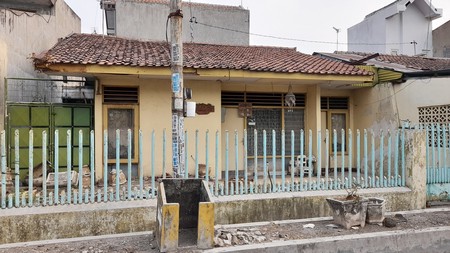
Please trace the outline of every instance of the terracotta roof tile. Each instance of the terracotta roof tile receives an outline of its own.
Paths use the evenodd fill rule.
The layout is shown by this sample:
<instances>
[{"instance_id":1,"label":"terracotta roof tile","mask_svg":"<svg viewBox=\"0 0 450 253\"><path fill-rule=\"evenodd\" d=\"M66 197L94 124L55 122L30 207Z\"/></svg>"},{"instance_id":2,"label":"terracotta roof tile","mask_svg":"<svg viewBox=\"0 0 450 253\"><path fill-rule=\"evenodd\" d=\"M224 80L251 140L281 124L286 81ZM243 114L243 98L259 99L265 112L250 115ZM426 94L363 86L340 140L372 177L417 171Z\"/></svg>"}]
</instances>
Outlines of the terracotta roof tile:
<instances>
[{"instance_id":1,"label":"terracotta roof tile","mask_svg":"<svg viewBox=\"0 0 450 253\"><path fill-rule=\"evenodd\" d=\"M227 69L268 72L349 75L371 75L371 73L347 64L297 52L294 48L269 47L261 46L240 46L184 43L183 49L184 61L184 67L200 69ZM108 36L85 34L73 34L61 40L52 48L40 56L35 58L35 63L47 65L56 64L74 64L85 65L92 64L113 66L166 67L170 67L170 52L167 42L141 41Z\"/></svg>"},{"instance_id":2,"label":"terracotta roof tile","mask_svg":"<svg viewBox=\"0 0 450 253\"><path fill-rule=\"evenodd\" d=\"M450 69L450 59L442 58L437 58L418 56L395 55L381 54L373 60L385 63L399 64L407 68L412 69L423 71L434 71L445 70ZM355 56L353 60L358 60L364 57L368 56L373 55L373 53L351 52L336 52L337 56L341 55L345 55L349 57Z\"/></svg>"}]
</instances>

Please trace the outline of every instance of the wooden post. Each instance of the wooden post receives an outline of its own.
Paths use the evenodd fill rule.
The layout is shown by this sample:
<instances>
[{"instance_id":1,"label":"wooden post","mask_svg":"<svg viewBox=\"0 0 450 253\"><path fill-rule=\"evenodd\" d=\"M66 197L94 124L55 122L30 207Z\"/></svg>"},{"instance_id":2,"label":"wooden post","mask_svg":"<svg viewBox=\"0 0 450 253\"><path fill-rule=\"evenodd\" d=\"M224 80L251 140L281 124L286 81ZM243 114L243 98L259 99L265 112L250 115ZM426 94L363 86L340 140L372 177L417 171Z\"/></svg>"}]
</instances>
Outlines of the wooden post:
<instances>
[{"instance_id":1,"label":"wooden post","mask_svg":"<svg viewBox=\"0 0 450 253\"><path fill-rule=\"evenodd\" d=\"M182 0L170 0L170 13L168 18L170 18L170 29L171 35L170 40L171 64L171 69L172 73L171 77L172 91L172 161L174 177L182 177L184 174L184 149L185 151L184 142L184 117L183 108L184 104L183 91L183 56L182 33L182 20L183 16L181 10Z\"/></svg>"}]
</instances>

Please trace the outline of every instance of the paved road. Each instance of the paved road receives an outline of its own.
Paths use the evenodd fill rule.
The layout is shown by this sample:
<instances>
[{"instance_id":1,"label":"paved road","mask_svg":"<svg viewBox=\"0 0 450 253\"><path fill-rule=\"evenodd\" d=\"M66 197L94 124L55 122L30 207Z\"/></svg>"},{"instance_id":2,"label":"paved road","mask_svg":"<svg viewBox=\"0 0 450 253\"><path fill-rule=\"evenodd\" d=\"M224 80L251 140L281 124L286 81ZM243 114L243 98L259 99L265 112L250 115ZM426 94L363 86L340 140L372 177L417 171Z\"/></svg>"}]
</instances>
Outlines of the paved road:
<instances>
[{"instance_id":1,"label":"paved road","mask_svg":"<svg viewBox=\"0 0 450 253\"><path fill-rule=\"evenodd\" d=\"M225 229L230 229L234 226L238 228L248 227L258 229L265 234L268 240L263 242L263 244L247 245L243 245L238 247L231 247L215 248L209 252L232 252L240 247L246 247L256 252L261 253L267 250L271 247L282 247L288 245L300 244L304 241L318 240L319 241L330 237L329 242L338 241L332 238L342 238L346 236L350 239L357 237L371 237L372 233L375 240L385 233L386 239L384 240L389 240L389 236L394 236L404 232L404 237L419 234L421 230L426 237L430 235L439 236L447 232L450 236L450 207L447 206L415 211L403 212L409 221L392 229L383 228L377 225L367 226L363 229L354 230L336 229L330 229L325 225L332 223L331 218L318 218L298 220L252 223L246 224L226 225ZM152 232L140 232L126 234L99 236L41 241L0 245L0 253L20 253L24 252L37 253L52 253L69 252L92 253L132 253L155 253L160 251L157 248ZM312 231L303 229L302 223L315 223L317 227ZM201 252L193 248L180 248L178 252ZM279 234L283 234L284 239L280 240ZM412 242L417 238L411 238ZM446 252L444 251L433 251L436 252ZM324 229L321 233L320 229Z\"/></svg>"}]
</instances>

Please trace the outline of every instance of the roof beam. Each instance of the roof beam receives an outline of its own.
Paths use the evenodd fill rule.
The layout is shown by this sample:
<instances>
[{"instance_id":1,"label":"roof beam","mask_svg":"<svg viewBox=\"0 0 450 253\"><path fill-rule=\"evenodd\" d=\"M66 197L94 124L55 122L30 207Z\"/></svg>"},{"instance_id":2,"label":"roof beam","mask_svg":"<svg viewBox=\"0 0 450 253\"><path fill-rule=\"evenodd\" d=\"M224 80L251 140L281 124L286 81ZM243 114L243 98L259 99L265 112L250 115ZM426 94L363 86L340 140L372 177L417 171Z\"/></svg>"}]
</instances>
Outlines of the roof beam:
<instances>
[{"instance_id":1,"label":"roof beam","mask_svg":"<svg viewBox=\"0 0 450 253\"><path fill-rule=\"evenodd\" d=\"M199 79L203 78L207 79L226 80L237 79L235 78L258 79L298 80L321 81L343 81L365 83L365 82L374 83L374 75L344 75L322 74L288 73L247 71L243 70L215 69L201 69L185 68L183 72L190 75L194 75ZM69 73L75 75L102 75L106 74L117 75L133 75L161 77L165 77L169 78L171 74L170 68L166 67L141 67L119 66L95 65L84 65L62 64L53 64L51 65L37 65L37 67L44 70L44 72L57 73Z\"/></svg>"}]
</instances>

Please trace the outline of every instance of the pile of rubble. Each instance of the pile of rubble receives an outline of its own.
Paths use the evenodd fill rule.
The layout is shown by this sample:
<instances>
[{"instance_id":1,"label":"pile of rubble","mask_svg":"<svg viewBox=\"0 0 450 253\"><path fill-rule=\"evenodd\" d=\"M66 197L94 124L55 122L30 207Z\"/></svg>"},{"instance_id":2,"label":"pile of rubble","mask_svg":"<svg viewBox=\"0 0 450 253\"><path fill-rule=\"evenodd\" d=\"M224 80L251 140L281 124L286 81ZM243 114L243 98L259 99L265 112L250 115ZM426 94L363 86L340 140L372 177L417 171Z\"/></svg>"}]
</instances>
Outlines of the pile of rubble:
<instances>
[{"instance_id":1,"label":"pile of rubble","mask_svg":"<svg viewBox=\"0 0 450 253\"><path fill-rule=\"evenodd\" d=\"M221 228L215 230L215 235L214 239L215 247L222 247L236 245L240 245L256 243L260 243L268 240L266 236L265 237L265 232L261 232L260 230L253 228L226 229L219 229Z\"/></svg>"}]
</instances>

